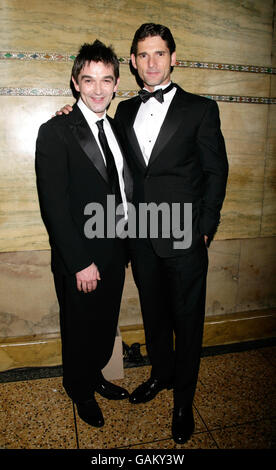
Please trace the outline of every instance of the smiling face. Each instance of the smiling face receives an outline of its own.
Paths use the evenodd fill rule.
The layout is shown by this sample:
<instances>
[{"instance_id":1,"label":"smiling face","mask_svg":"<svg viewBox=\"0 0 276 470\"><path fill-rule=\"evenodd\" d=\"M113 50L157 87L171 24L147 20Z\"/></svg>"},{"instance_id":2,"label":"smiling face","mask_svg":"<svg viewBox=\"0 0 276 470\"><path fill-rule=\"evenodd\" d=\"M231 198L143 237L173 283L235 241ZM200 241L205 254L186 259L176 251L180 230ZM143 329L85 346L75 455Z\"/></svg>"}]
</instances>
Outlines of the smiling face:
<instances>
[{"instance_id":1,"label":"smiling face","mask_svg":"<svg viewBox=\"0 0 276 470\"><path fill-rule=\"evenodd\" d=\"M171 66L175 65L176 57L175 51L171 54L166 42L159 36L150 36L138 42L137 47L137 55L132 54L131 59L133 67L137 70L140 77L143 81L145 86L149 91L153 91L155 86L169 84Z\"/></svg>"},{"instance_id":2,"label":"smiling face","mask_svg":"<svg viewBox=\"0 0 276 470\"><path fill-rule=\"evenodd\" d=\"M92 62L86 62L84 66L79 73L77 82L72 76L72 78L75 88L80 94L81 97L86 106L100 117L102 117L105 111L112 99L113 93L117 91L119 82L119 78L116 83L113 65L100 62L90 61Z\"/></svg>"}]
</instances>

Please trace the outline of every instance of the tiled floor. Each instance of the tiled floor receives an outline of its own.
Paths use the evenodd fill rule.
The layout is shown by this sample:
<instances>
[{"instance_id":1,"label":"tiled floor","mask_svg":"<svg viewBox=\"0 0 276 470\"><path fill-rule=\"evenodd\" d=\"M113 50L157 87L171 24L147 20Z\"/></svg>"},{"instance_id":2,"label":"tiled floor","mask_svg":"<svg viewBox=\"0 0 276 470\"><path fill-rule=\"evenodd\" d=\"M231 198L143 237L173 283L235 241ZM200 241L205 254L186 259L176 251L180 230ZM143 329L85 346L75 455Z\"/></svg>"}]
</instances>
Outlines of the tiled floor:
<instances>
[{"instance_id":1,"label":"tiled floor","mask_svg":"<svg viewBox=\"0 0 276 470\"><path fill-rule=\"evenodd\" d=\"M9 449L146 449L275 449L276 407L275 375L276 365L275 346L268 346L244 351L202 356L199 380L194 403L195 431L191 439L183 446L176 445L171 438L172 391L163 391L150 403L132 406L128 401L112 402L101 397L97 397L103 411L106 423L104 427L99 429L93 428L82 422L74 411L72 403L63 390L60 377L7 381L0 383L0 448ZM125 368L125 378L115 382L131 391L143 380L147 378L149 373L149 366Z\"/></svg>"}]
</instances>

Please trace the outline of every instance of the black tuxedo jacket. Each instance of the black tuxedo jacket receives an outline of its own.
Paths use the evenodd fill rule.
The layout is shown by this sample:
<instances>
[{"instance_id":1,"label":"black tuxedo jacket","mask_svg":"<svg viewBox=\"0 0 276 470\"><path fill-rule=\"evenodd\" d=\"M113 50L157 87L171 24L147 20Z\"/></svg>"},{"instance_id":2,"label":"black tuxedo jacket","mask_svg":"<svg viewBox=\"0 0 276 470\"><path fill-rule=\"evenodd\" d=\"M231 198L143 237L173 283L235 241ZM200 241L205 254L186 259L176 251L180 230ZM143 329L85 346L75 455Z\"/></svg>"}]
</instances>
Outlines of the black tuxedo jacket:
<instances>
[{"instance_id":1,"label":"black tuxedo jacket","mask_svg":"<svg viewBox=\"0 0 276 470\"><path fill-rule=\"evenodd\" d=\"M84 215L84 209L87 204L93 202L101 204L106 212L107 195L111 194L105 165L99 148L86 120L76 104L69 115L56 116L40 127L37 140L36 151L36 163L37 185L42 217L48 231L52 254L52 269L67 274L71 275L85 268L94 261L101 273L112 258L114 239L108 238L86 238L84 231L85 222L92 215ZM128 167L124 160L124 178L127 197L131 198L132 181ZM108 117L110 123L114 130L112 120Z\"/></svg>"},{"instance_id":2,"label":"black tuxedo jacket","mask_svg":"<svg viewBox=\"0 0 276 470\"><path fill-rule=\"evenodd\" d=\"M166 116L151 154L148 166L146 165L134 131L133 126L141 101L139 96L130 99L119 103L115 117L115 121L133 175L133 201L137 206L140 202L169 203L192 203L193 211L193 236L191 248L183 250L174 250L172 243L175 237L161 239L161 237L150 239L154 249L159 256L165 257L182 255L195 248L206 234L210 242L216 232L220 218L220 212L225 195L228 172L228 165L224 141L220 128L220 123L218 107L215 101L186 92L176 85L177 89Z\"/></svg>"}]
</instances>

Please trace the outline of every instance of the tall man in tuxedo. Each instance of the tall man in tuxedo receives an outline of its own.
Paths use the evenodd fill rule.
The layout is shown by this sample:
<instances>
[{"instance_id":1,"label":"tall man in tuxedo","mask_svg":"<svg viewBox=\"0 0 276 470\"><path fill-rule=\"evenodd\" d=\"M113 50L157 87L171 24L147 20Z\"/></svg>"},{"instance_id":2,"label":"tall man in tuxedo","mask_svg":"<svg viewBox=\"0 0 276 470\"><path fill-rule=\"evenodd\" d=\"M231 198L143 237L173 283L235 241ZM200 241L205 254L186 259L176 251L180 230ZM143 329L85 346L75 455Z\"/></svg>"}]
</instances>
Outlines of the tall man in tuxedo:
<instances>
[{"instance_id":1,"label":"tall man in tuxedo","mask_svg":"<svg viewBox=\"0 0 276 470\"><path fill-rule=\"evenodd\" d=\"M48 231L52 257L52 268L57 296L60 308L60 319L62 346L63 374L63 384L66 391L75 403L80 417L90 425L99 427L104 424L104 418L95 398L95 391L108 399L123 399L128 397L128 391L105 380L101 371L110 359L112 353L116 332L125 272L125 264L126 260L124 242L119 237L113 238L89 235L84 229L91 213L87 208L90 203L99 204L103 209L103 214L107 213L107 196L116 198L116 206L122 202L127 217L126 202L131 192L131 177L116 136L112 120L106 115L106 111L117 89L119 81L119 62L113 50L96 40L92 45L84 44L81 48L72 68L72 80L79 97L70 114L55 117L41 126L38 134L36 150L36 162L37 184L42 217Z\"/></svg>"},{"instance_id":2,"label":"tall man in tuxedo","mask_svg":"<svg viewBox=\"0 0 276 470\"><path fill-rule=\"evenodd\" d=\"M205 309L206 279L208 264L207 248L216 232L220 218L220 212L224 198L228 172L228 165L223 137L221 133L218 107L215 101L188 93L175 84L171 83L170 74L176 60L175 43L170 30L164 26L150 23L143 25L136 31L131 48L131 63L144 87L139 96L119 103L115 119L133 175L133 203L138 207L140 203L172 204L177 203L184 207L184 203L192 203L192 244L180 249L175 249L173 229L170 238L164 238L159 234L158 238L134 239L129 240L133 274L139 293L145 331L147 351L152 367L150 378L133 391L130 397L131 403L141 403L153 399L159 391L165 388L174 388L174 407L172 423L172 434L176 443L186 443L195 428L192 407L199 369ZM156 96L148 94L159 90ZM164 94L158 102L161 89ZM175 333L175 348L172 342Z\"/></svg>"}]
</instances>

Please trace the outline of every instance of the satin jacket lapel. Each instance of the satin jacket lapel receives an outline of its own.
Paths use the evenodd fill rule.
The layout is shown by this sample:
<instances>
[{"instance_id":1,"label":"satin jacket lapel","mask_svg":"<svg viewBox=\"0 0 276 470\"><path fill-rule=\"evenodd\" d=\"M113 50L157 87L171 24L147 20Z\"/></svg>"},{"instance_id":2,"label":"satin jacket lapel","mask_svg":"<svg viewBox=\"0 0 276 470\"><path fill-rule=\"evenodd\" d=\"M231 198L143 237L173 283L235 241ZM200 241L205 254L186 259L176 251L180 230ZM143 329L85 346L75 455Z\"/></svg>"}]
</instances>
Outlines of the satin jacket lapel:
<instances>
[{"instance_id":1,"label":"satin jacket lapel","mask_svg":"<svg viewBox=\"0 0 276 470\"><path fill-rule=\"evenodd\" d=\"M185 92L181 89L177 87L177 90L174 96L164 121L162 125L151 154L148 165L149 166L153 163L170 139L172 139L179 126L185 118L185 107L187 106L185 98Z\"/></svg>"},{"instance_id":2,"label":"satin jacket lapel","mask_svg":"<svg viewBox=\"0 0 276 470\"><path fill-rule=\"evenodd\" d=\"M88 124L76 103L73 108L73 110L69 116L70 121L69 126L82 149L93 164L106 182L108 183L108 177L105 164L100 150L95 139L93 134Z\"/></svg>"},{"instance_id":3,"label":"satin jacket lapel","mask_svg":"<svg viewBox=\"0 0 276 470\"><path fill-rule=\"evenodd\" d=\"M142 153L133 127L135 119L139 109L141 102L141 101L140 97L137 97L135 101L133 103L131 108L131 112L128 120L128 124L126 129L128 137L129 144L130 144L138 160L144 169L146 170L147 166L146 164Z\"/></svg>"},{"instance_id":4,"label":"satin jacket lapel","mask_svg":"<svg viewBox=\"0 0 276 470\"><path fill-rule=\"evenodd\" d=\"M128 202L132 199L133 186L133 182L130 170L128 166L125 158L124 155L117 132L114 125L113 126L113 121L107 114L107 118L111 126L114 135L120 148L123 160L123 176L125 187L125 191Z\"/></svg>"}]
</instances>

